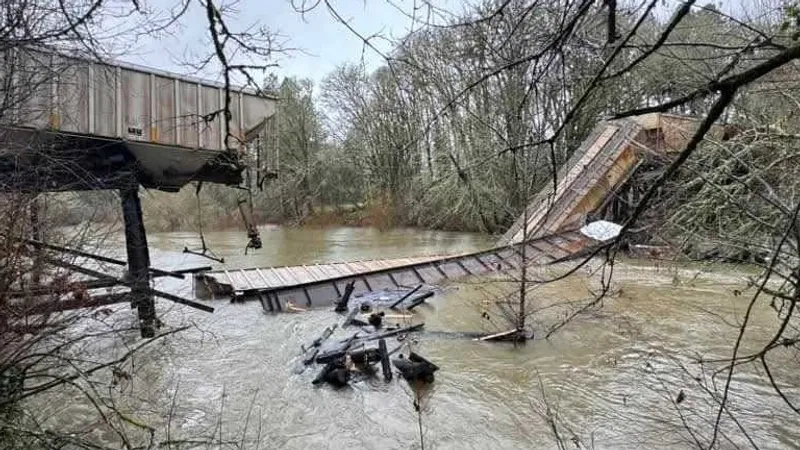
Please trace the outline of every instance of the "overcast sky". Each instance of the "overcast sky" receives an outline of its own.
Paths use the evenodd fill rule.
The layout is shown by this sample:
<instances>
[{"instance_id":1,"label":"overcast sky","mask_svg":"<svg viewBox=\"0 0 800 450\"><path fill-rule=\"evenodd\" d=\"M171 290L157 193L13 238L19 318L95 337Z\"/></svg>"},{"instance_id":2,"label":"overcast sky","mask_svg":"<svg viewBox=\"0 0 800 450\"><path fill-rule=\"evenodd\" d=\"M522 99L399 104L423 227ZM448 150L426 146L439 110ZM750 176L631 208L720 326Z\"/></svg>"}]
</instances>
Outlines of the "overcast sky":
<instances>
[{"instance_id":1,"label":"overcast sky","mask_svg":"<svg viewBox=\"0 0 800 450\"><path fill-rule=\"evenodd\" d=\"M371 70L381 64L381 58L373 51L364 47L361 41L343 25L335 20L322 2L310 12L303 15L295 10L290 0L239 0L235 5L236 11L230 14L230 26L241 29L254 24L259 24L281 34L286 46L296 49L278 58L280 66L274 70L280 76L294 76L311 79L318 82L339 64L364 60ZM172 35L155 38L141 38L136 44L121 51L117 50L120 59L145 66L186 74L193 70L180 64L191 52L208 51L209 45L207 22L203 10L195 5L180 22L179 32ZM405 0L332 0L336 10L357 31L366 35L380 34L389 38L396 38L404 35L411 29L413 22L408 16L413 10L414 1ZM392 47L386 39L375 39L370 41L384 52ZM462 8L461 1L439 1L444 4L456 3L456 11ZM205 78L216 78L211 70L201 75ZM158 3L165 0L151 0Z\"/></svg>"},{"instance_id":2,"label":"overcast sky","mask_svg":"<svg viewBox=\"0 0 800 450\"><path fill-rule=\"evenodd\" d=\"M281 34L286 45L297 49L279 57L276 62L281 65L273 71L280 76L294 76L311 79L318 83L339 64L364 60L370 70L382 64L382 59L373 51L365 48L359 39L333 17L322 2L305 15L298 13L290 0L223 0L223 4L235 7L228 20L230 27L240 30L253 25L261 25ZM149 67L218 80L218 73L209 69L204 73L191 73L192 69L181 65L181 61L198 60L187 55L193 53L207 52L211 49L206 16L198 2L192 1L190 9L180 22L173 35L142 38L132 46L125 40L125 48L115 51L120 59ZM412 26L417 27L409 16L420 0L330 0L338 12L356 30L364 35L381 34L389 38L398 38L408 33ZM754 2L771 2L779 0L715 0L725 9L733 12ZM457 13L465 10L468 0L434 0L435 4L445 10ZM176 0L150 0L149 7L166 13L166 9L180 3ZM668 16L674 9L679 0L665 0L659 9ZM391 43L383 38L370 41L383 51L389 51ZM296 6L304 0L294 0ZM702 1L697 4L706 4L712 1ZM316 0L305 0L308 5Z\"/></svg>"}]
</instances>

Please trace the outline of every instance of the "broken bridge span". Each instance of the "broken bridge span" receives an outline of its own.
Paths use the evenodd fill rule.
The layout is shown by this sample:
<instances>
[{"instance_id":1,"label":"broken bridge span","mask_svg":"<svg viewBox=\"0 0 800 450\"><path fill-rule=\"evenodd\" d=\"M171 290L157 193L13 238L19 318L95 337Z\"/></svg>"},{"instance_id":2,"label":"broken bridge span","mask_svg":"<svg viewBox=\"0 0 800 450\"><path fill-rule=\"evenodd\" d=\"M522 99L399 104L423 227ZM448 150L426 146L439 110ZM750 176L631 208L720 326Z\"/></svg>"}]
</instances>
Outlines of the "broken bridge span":
<instances>
[{"instance_id":1,"label":"broken bridge span","mask_svg":"<svg viewBox=\"0 0 800 450\"><path fill-rule=\"evenodd\" d=\"M258 299L267 311L282 311L290 305L314 306L329 305L340 296L348 283L354 283L356 294L372 291L421 284L435 284L444 280L519 268L523 261L521 249L525 249L525 261L531 265L547 265L565 261L589 254L603 243L581 233L579 229L591 219L598 219L620 189L649 155L667 156L680 150L697 128L698 122L688 117L663 114L649 114L637 117L600 122L557 173L555 190L550 182L537 194L520 217L504 235L494 248L469 254L345 262L287 267L275 267L221 270L195 274L195 293L198 298L210 299L217 298ZM712 128L712 133L720 138L724 130L720 125Z\"/></svg>"}]
</instances>

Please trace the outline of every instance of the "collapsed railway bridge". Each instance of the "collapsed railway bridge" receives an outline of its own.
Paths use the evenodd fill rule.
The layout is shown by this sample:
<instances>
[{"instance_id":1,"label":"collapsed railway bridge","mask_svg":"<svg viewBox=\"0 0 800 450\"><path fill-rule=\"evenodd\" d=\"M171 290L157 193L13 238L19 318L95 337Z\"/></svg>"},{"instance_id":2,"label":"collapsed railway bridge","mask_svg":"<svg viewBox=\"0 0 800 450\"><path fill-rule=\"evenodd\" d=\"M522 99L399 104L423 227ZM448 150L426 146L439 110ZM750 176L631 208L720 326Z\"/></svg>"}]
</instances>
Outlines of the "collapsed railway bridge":
<instances>
[{"instance_id":1,"label":"collapsed railway bridge","mask_svg":"<svg viewBox=\"0 0 800 450\"><path fill-rule=\"evenodd\" d=\"M635 190L626 184L638 170L655 159L665 160L681 149L695 131L699 123L692 118L662 114L650 114L631 118L600 122L558 172L556 189L550 183L534 197L527 209L497 243L494 248L468 254L343 262L287 267L225 269L195 274L195 296L205 299L222 298L255 299L260 301L266 311L282 311L294 305L309 307L331 304L352 282L356 294L421 284L437 284L444 280L499 271L516 270L523 264L548 265L587 255L604 243L580 231L583 226L599 219L622 222L628 209L639 199L631 197ZM712 137L722 138L726 128L716 125L711 132Z\"/></svg>"},{"instance_id":2,"label":"collapsed railway bridge","mask_svg":"<svg viewBox=\"0 0 800 450\"><path fill-rule=\"evenodd\" d=\"M160 276L185 277L182 272L168 272L151 268L139 194L140 187L174 192L190 182L205 182L236 186L242 184L244 171L255 169L263 176L271 172L270 164L274 164L276 97L246 89L228 89L220 84L127 64L82 59L36 49L13 48L0 54L4 63L0 73L2 81L3 107L0 119L0 188L3 192L35 195L47 192L94 190L117 190L121 199L127 255L127 262L40 242L35 234L25 243L40 251L61 252L116 265L127 265L128 277L123 279L89 268L66 263L56 258L46 261L88 278L85 285L92 287L126 286L127 293L95 296L89 301L65 300L54 305L35 305L33 312L57 311L69 308L128 301L137 309L142 337L154 336L156 324L154 296L210 310L208 306L152 289L150 278ZM36 296L37 292L47 292L48 286L43 285L12 293L10 297ZM258 239L254 223L249 225L252 240Z\"/></svg>"},{"instance_id":3,"label":"collapsed railway bridge","mask_svg":"<svg viewBox=\"0 0 800 450\"><path fill-rule=\"evenodd\" d=\"M154 336L156 325L154 299L158 297L213 312L208 305L152 289L152 278L194 276L196 298L258 299L266 311L282 311L293 305L316 306L329 304L351 284L356 294L396 287L438 283L463 276L518 269L522 264L547 265L587 255L603 242L580 231L582 226L597 219L620 220L626 208L620 202L634 202L631 189L620 195L635 172L655 157L663 159L682 147L699 124L691 118L660 114L600 122L559 171L555 188L549 185L534 197L527 209L493 248L467 254L346 262L298 266L211 270L207 267L168 272L151 267L139 196L140 187L174 192L191 181L240 186L245 170L256 170L256 180L273 174L277 152L275 136L276 97L243 89L227 90L219 84L126 64L92 61L36 50L15 49L3 55L6 64L2 76L5 82L6 113L0 119L0 191L35 194L47 192L91 190L117 190L121 199L127 255L126 262L46 243L34 234L24 243L39 251L57 251L128 268L128 276L123 278L55 259L46 261L88 278L82 281L89 290L117 286L128 288L124 293L92 295L90 299L62 298L55 302L28 305L29 315L128 301L137 311L142 337ZM45 283L11 293L10 298L29 298L49 292ZM249 222L249 235L257 240L256 224ZM711 133L719 138L725 129L717 125Z\"/></svg>"}]
</instances>

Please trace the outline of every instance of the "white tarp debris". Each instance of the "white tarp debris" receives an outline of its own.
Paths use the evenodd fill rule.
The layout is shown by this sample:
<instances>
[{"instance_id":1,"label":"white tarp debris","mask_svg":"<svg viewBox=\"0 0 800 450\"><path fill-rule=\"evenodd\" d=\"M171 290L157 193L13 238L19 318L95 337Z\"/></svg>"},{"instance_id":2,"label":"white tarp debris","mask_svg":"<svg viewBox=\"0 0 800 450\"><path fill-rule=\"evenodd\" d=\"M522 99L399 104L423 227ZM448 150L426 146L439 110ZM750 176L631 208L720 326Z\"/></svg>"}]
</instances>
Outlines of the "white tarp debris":
<instances>
[{"instance_id":1,"label":"white tarp debris","mask_svg":"<svg viewBox=\"0 0 800 450\"><path fill-rule=\"evenodd\" d=\"M583 235L599 241L606 241L617 237L620 233L623 227L615 223L603 220L599 220L588 224L581 228L580 231Z\"/></svg>"}]
</instances>

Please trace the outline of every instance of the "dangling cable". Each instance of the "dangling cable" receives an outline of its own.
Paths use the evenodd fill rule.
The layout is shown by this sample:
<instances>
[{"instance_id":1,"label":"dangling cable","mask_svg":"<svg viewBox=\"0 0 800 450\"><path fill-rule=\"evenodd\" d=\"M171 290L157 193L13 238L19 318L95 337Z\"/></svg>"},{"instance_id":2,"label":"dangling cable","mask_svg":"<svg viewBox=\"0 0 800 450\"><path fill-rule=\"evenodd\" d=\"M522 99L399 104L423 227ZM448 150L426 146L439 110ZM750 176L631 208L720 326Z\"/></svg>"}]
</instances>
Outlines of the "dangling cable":
<instances>
[{"instance_id":1,"label":"dangling cable","mask_svg":"<svg viewBox=\"0 0 800 450\"><path fill-rule=\"evenodd\" d=\"M225 263L224 258L217 257L207 246L204 238L202 216L202 209L199 195L202 187L202 182L198 182L195 194L196 196L197 207L198 229L201 242L201 251L190 250L188 247L184 247L183 253L186 253L204 257L223 264Z\"/></svg>"}]
</instances>

